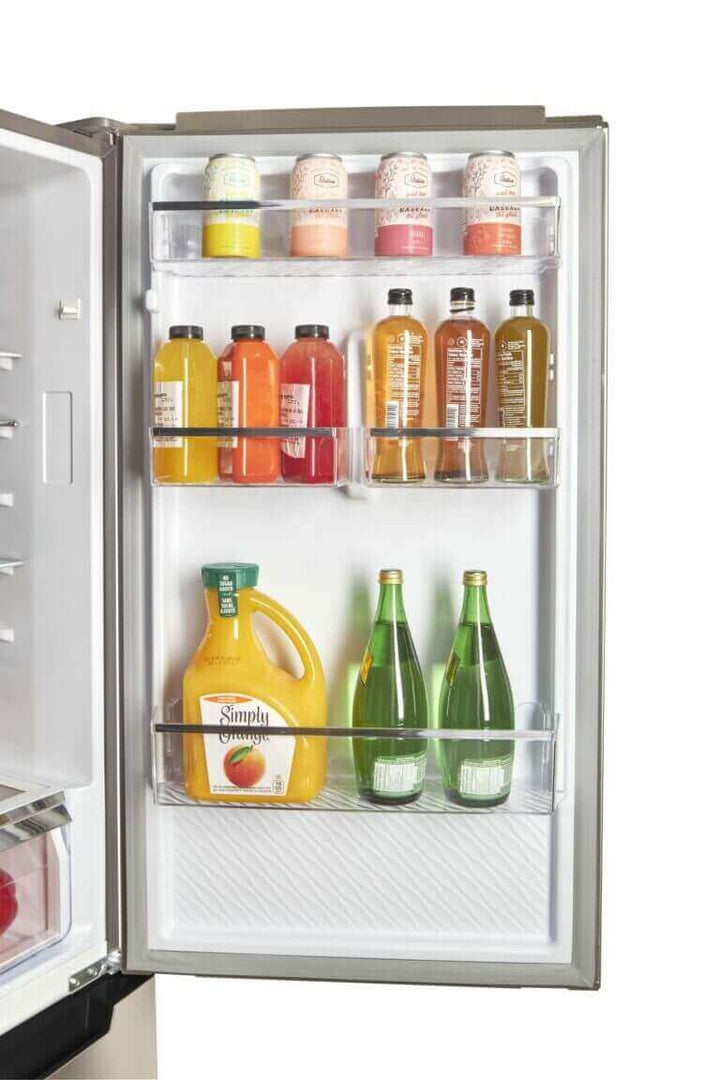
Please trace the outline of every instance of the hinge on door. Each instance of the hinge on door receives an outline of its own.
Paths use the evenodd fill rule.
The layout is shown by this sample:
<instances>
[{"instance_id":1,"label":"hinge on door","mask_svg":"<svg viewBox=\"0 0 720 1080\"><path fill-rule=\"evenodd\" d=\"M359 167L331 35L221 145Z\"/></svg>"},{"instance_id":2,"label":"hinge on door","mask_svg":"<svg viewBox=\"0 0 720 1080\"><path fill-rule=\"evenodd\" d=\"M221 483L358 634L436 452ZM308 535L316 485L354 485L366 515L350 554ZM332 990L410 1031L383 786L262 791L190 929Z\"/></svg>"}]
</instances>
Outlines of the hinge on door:
<instances>
[{"instance_id":1,"label":"hinge on door","mask_svg":"<svg viewBox=\"0 0 720 1080\"><path fill-rule=\"evenodd\" d=\"M120 969L120 953L114 950L105 957L70 976L68 984L68 989L70 993L76 992L105 975L117 973Z\"/></svg>"},{"instance_id":2,"label":"hinge on door","mask_svg":"<svg viewBox=\"0 0 720 1080\"><path fill-rule=\"evenodd\" d=\"M114 145L120 130L125 126L117 121L102 117L89 117L59 124L59 126L95 139L111 150Z\"/></svg>"}]
</instances>

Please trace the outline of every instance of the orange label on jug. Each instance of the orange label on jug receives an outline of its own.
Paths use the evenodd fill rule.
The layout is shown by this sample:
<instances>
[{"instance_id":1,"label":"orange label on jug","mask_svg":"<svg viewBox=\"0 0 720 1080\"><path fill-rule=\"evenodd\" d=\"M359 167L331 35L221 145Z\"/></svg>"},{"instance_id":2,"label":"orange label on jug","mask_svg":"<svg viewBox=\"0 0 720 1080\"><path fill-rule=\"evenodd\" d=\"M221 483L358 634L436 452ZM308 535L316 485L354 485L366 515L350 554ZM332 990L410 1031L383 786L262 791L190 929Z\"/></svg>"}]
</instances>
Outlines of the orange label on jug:
<instances>
[{"instance_id":1,"label":"orange label on jug","mask_svg":"<svg viewBox=\"0 0 720 1080\"><path fill-rule=\"evenodd\" d=\"M265 731L269 726L288 727L285 719L272 707L262 700L246 695L217 693L200 696L201 721L203 725L215 725L225 728L222 732L203 735L206 758L210 794L235 796L245 793L258 797L269 796L284 796L288 788L296 741L292 736L271 736Z\"/></svg>"}]
</instances>

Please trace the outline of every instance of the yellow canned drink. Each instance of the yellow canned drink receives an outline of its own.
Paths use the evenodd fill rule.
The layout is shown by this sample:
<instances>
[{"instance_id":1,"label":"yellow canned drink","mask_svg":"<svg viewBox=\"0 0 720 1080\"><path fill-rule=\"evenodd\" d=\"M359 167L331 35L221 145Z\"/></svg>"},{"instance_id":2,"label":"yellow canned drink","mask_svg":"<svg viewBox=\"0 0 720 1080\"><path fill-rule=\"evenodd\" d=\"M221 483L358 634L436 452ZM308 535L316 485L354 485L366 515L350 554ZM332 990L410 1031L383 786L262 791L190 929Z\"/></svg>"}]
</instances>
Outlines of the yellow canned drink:
<instances>
[{"instance_id":1,"label":"yellow canned drink","mask_svg":"<svg viewBox=\"0 0 720 1080\"><path fill-rule=\"evenodd\" d=\"M203 257L225 257L258 258L261 253L261 238L260 215L259 210L213 210L205 213L203 223ZM204 200L209 201L260 201L260 175L253 156L238 154L219 154L210 158L204 174Z\"/></svg>"}]
</instances>

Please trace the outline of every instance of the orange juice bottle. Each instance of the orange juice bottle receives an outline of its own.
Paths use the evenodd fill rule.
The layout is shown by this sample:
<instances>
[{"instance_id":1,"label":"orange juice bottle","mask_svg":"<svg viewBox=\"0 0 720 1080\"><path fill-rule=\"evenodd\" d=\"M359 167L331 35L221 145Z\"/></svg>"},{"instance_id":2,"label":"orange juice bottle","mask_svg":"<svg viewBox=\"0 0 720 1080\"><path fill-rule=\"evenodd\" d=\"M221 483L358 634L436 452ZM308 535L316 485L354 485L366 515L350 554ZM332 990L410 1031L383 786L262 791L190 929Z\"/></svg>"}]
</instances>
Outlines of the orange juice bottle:
<instances>
[{"instance_id":1,"label":"orange juice bottle","mask_svg":"<svg viewBox=\"0 0 720 1080\"><path fill-rule=\"evenodd\" d=\"M277 356L265 340L265 327L257 325L236 325L231 328L232 341L220 356L218 363L218 414L220 426L229 427L270 428L279 426L280 415ZM221 479L247 484L271 484L277 479L280 467L279 439L275 438L242 438L237 436L219 440L218 469Z\"/></svg>"},{"instance_id":2,"label":"orange juice bottle","mask_svg":"<svg viewBox=\"0 0 720 1080\"><path fill-rule=\"evenodd\" d=\"M154 359L154 426L169 428L198 427L217 428L217 361L203 340L203 329L197 325L170 326L169 339L161 348ZM153 475L157 482L194 484L211 482L217 478L217 439L213 437L188 437L171 435L155 437L153 448Z\"/></svg>"},{"instance_id":3,"label":"orange juice bottle","mask_svg":"<svg viewBox=\"0 0 720 1080\"><path fill-rule=\"evenodd\" d=\"M265 734L263 729L270 726L289 727L326 725L326 682L319 657L307 633L286 609L255 589L260 568L252 563L205 564L202 569L208 619L206 632L183 676L183 723L222 726L228 731L183 735L184 788L192 799L220 802L305 802L314 798L324 786L326 767L326 738ZM252 627L252 615L257 612L267 616L286 634L301 658L304 673L297 679L270 661ZM234 725L252 726L253 730L233 733Z\"/></svg>"}]
</instances>

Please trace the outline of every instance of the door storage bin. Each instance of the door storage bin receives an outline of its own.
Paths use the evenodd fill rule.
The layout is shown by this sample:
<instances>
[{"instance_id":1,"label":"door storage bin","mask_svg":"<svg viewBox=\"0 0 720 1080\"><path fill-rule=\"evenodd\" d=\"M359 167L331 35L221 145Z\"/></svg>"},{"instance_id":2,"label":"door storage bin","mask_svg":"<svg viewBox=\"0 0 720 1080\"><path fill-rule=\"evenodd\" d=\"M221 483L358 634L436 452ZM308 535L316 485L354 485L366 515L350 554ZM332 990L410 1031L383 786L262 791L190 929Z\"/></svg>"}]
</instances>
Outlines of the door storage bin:
<instances>
[{"instance_id":1,"label":"door storage bin","mask_svg":"<svg viewBox=\"0 0 720 1080\"><path fill-rule=\"evenodd\" d=\"M63 804L62 794L45 797L17 805L19 790L13 786L0 785L0 973L66 936L71 924L69 844L70 815ZM4 811L3 806L15 807Z\"/></svg>"},{"instance_id":2,"label":"door storage bin","mask_svg":"<svg viewBox=\"0 0 720 1080\"><path fill-rule=\"evenodd\" d=\"M257 726L188 725L182 724L182 703L178 701L156 711L153 726L155 800L164 805L223 805L236 808L423 813L503 813L550 814L556 807L558 792L556 763L558 722L544 707L534 702L515 706L515 726L513 730L439 729L435 727L419 730L340 727L282 727L262 729ZM326 746L327 770L321 789L304 803L251 795L255 774L238 778L231 763L226 771L228 782L225 788L248 801L224 800L221 794L208 801L190 798L184 782L184 754L195 756L206 739L205 748L212 754L219 753L229 762L237 751L247 747L247 758L256 759L260 771L272 739L291 742L319 740ZM369 756L380 760L389 750L402 757L406 745L411 756L421 755L424 780L419 798L394 804L391 800L371 801L358 788L356 764ZM482 796L460 802L447 795L443 781L442 764L454 761L456 772L462 760L489 765L511 758L509 794L503 802L485 805Z\"/></svg>"}]
</instances>

